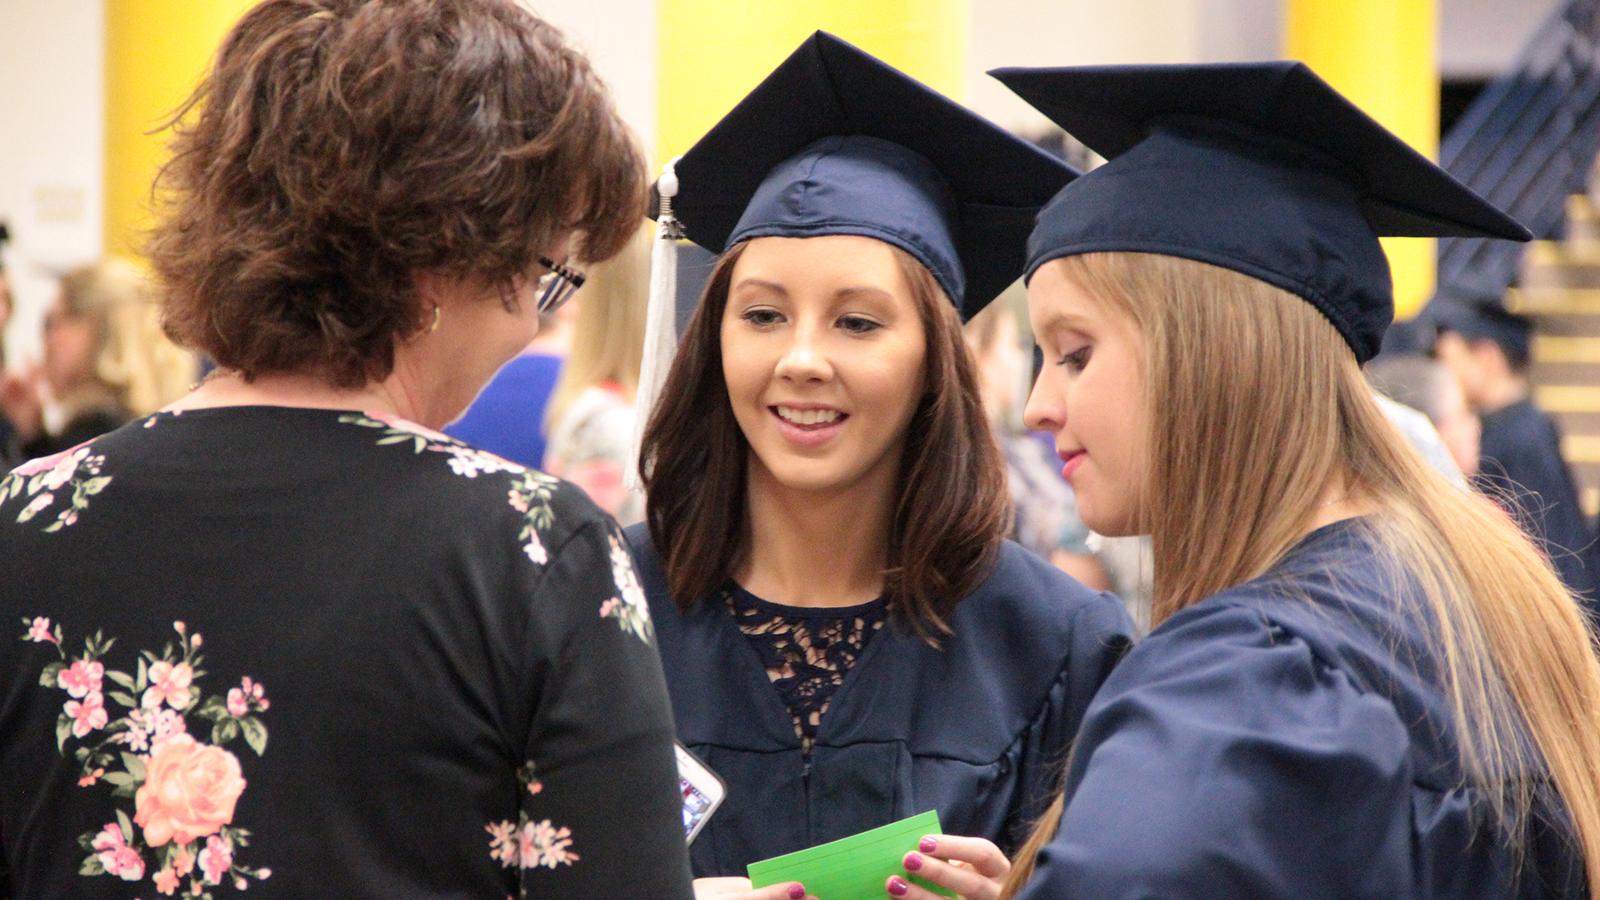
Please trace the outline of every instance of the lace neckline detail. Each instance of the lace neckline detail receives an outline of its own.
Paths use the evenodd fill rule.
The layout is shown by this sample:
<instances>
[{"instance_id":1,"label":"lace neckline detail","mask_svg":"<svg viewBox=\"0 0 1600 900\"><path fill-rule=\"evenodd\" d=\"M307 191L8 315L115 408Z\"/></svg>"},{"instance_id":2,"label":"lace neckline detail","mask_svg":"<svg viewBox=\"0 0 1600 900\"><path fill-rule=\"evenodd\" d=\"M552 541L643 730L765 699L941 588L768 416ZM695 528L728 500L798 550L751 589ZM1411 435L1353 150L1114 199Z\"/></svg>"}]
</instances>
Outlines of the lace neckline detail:
<instances>
[{"instance_id":1,"label":"lace neckline detail","mask_svg":"<svg viewBox=\"0 0 1600 900\"><path fill-rule=\"evenodd\" d=\"M886 604L881 597L867 603L845 607L791 607L764 600L736 585L731 585L723 591L723 602L761 661L769 680L790 713L806 759L810 757L822 719L837 689L864 652L872 636L882 628L886 618Z\"/></svg>"}]
</instances>

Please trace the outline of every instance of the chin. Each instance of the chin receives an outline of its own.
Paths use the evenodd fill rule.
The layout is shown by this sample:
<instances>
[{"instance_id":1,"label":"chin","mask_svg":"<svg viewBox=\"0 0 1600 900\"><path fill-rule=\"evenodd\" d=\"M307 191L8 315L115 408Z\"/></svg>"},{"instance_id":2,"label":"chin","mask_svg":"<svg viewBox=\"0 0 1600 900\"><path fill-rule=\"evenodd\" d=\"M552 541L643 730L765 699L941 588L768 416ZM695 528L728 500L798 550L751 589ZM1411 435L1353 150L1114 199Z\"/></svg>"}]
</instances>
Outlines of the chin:
<instances>
[{"instance_id":1,"label":"chin","mask_svg":"<svg viewBox=\"0 0 1600 900\"><path fill-rule=\"evenodd\" d=\"M1098 514L1096 510L1085 505L1080 494L1079 499L1079 514L1085 526L1095 533L1107 538L1137 536L1148 533L1148 529L1140 528L1135 516L1129 511L1108 511L1106 515Z\"/></svg>"},{"instance_id":2,"label":"chin","mask_svg":"<svg viewBox=\"0 0 1600 900\"><path fill-rule=\"evenodd\" d=\"M813 493L828 493L844 489L856 480L851 473L841 473L804 465L767 467L773 481L785 489Z\"/></svg>"}]
</instances>

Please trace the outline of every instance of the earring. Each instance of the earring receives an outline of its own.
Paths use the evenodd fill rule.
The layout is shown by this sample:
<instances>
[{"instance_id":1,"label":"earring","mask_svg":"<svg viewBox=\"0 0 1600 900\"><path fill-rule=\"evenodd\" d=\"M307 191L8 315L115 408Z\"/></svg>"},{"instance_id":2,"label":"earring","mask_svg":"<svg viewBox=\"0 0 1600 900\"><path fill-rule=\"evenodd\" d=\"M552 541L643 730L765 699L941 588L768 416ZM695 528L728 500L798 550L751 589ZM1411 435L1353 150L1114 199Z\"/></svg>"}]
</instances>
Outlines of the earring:
<instances>
[{"instance_id":1,"label":"earring","mask_svg":"<svg viewBox=\"0 0 1600 900\"><path fill-rule=\"evenodd\" d=\"M440 325L441 313L439 305L435 304L433 307L432 325L428 329L430 333L437 331Z\"/></svg>"}]
</instances>

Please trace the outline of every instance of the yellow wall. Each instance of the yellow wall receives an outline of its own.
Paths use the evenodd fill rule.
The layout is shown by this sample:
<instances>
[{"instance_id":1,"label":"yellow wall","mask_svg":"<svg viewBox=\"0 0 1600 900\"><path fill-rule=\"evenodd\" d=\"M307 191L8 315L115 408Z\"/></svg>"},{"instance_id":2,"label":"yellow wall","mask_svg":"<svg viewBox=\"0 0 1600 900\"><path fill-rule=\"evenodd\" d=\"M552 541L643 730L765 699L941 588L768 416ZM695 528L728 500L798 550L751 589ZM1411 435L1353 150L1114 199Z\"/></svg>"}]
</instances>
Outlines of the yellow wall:
<instances>
[{"instance_id":1,"label":"yellow wall","mask_svg":"<svg viewBox=\"0 0 1600 900\"><path fill-rule=\"evenodd\" d=\"M1285 56L1305 61L1327 81L1427 157L1437 158L1439 121L1438 0L1285 0ZM1393 271L1397 319L1413 316L1433 291L1435 279L1435 243L1432 239L1388 238L1383 240Z\"/></svg>"},{"instance_id":2,"label":"yellow wall","mask_svg":"<svg viewBox=\"0 0 1600 900\"><path fill-rule=\"evenodd\" d=\"M730 2L726 0L661 0L658 4L657 159L666 160L683 153L807 36L817 29L830 31L960 101L966 80L968 0L814 0L810 2Z\"/></svg>"},{"instance_id":3,"label":"yellow wall","mask_svg":"<svg viewBox=\"0 0 1600 900\"><path fill-rule=\"evenodd\" d=\"M150 188L156 173L166 156L167 132L150 134L189 96L210 62L225 32L251 4L251 0L105 0L105 152L104 156L105 250L108 254L134 255L143 234L150 226Z\"/></svg>"}]
</instances>

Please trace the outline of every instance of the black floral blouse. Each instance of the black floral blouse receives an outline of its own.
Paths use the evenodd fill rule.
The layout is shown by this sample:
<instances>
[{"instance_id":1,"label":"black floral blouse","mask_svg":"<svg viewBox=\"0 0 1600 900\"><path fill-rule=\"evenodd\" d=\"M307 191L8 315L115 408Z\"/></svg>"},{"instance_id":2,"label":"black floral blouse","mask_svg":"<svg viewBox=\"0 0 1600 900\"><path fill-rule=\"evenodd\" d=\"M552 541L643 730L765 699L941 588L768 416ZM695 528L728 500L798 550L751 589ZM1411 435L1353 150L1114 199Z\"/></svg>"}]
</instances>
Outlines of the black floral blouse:
<instances>
[{"instance_id":1,"label":"black floral blouse","mask_svg":"<svg viewBox=\"0 0 1600 900\"><path fill-rule=\"evenodd\" d=\"M24 465L0 482L0 616L15 632L0 642L0 897L220 897L237 893L289 897L689 897L689 878L671 744L672 725L647 606L616 527L574 487L411 423L374 414L272 407L242 407L150 416L73 450Z\"/></svg>"}]
</instances>

